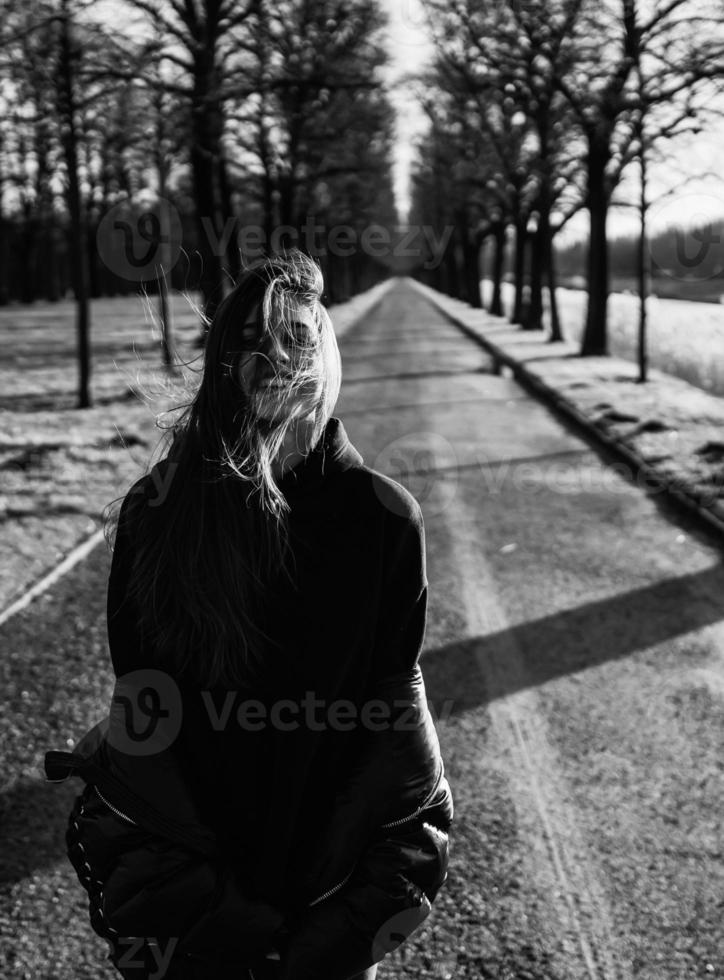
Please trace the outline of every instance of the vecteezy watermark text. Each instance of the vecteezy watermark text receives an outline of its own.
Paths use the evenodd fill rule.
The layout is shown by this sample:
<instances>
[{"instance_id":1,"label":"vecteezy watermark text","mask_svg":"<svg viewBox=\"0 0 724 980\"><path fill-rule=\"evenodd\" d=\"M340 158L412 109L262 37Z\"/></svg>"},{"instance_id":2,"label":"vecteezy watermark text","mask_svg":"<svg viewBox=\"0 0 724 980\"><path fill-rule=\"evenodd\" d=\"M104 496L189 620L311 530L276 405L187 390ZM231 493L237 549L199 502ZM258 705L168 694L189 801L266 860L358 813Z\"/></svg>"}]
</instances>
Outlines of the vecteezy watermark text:
<instances>
[{"instance_id":1,"label":"vecteezy watermark text","mask_svg":"<svg viewBox=\"0 0 724 980\"><path fill-rule=\"evenodd\" d=\"M263 257L267 251L274 253L291 244L301 247L311 256L316 257L331 255L337 257L350 257L359 253L375 259L404 258L423 259L422 268L435 269L440 265L453 232L453 226L447 224L439 232L430 225L411 225L400 234L393 233L385 226L373 223L359 227L349 224L337 224L330 226L319 223L313 215L307 215L304 222L299 228L284 224L275 226L268 235L262 225L244 224L234 217L228 217L219 234L208 217L202 217L201 226L215 255L226 255L230 243L234 241L239 250L250 259Z\"/></svg>"},{"instance_id":2,"label":"vecteezy watermark text","mask_svg":"<svg viewBox=\"0 0 724 980\"><path fill-rule=\"evenodd\" d=\"M120 937L116 942L118 948L116 956L116 966L120 969L128 970L139 969L148 970L150 966L149 959L152 959L156 969L151 972L143 973L150 980L161 980L167 974L174 951L179 941L177 937L169 937L164 951L161 947L160 943L155 937Z\"/></svg>"},{"instance_id":3,"label":"vecteezy watermark text","mask_svg":"<svg viewBox=\"0 0 724 980\"><path fill-rule=\"evenodd\" d=\"M369 699L359 706L349 699L336 699L328 703L325 699L317 698L314 691L307 690L299 701L289 698L278 699L268 705L258 699L245 699L236 704L238 692L226 691L222 703L217 704L208 690L200 693L213 730L224 730L234 718L238 727L251 731L258 731L268 726L278 731L293 731L303 727L312 731L331 729L338 731L351 731L359 726L370 731L415 731L420 725L421 704L406 698L397 699L390 702L383 699ZM426 707L436 722L447 721L455 703L449 699L442 702L439 712L433 702L427 700Z\"/></svg>"},{"instance_id":4,"label":"vecteezy watermark text","mask_svg":"<svg viewBox=\"0 0 724 980\"><path fill-rule=\"evenodd\" d=\"M314 257L332 256L346 258L361 254L384 263L400 259L411 259L426 269L435 269L441 264L454 230L452 224L438 228L425 224L413 224L403 228L390 228L378 223L327 225L314 215L308 213L300 225L278 224L270 228L261 224L247 223L237 216L228 216L221 227L209 216L201 216L197 227L204 240L203 249L196 243L202 254L209 252L223 258L234 245L248 262L295 245ZM178 210L167 200L159 199L141 208L133 208L126 202L114 205L99 222L96 239L99 256L108 270L129 281L142 281L170 272L183 252L183 227Z\"/></svg>"},{"instance_id":5,"label":"vecteezy watermark text","mask_svg":"<svg viewBox=\"0 0 724 980\"><path fill-rule=\"evenodd\" d=\"M233 725L253 733L268 728L281 732L295 731L301 727L311 731L364 729L371 732L392 731L397 732L414 731L425 725L427 714L435 724L447 723L454 710L455 700L447 699L437 704L429 700L406 696L395 699L372 698L357 702L343 698L331 700L318 696L316 691L307 689L299 699L285 698L261 700L236 690L217 691L201 690L197 692L212 731L222 731ZM107 739L114 748L128 755L145 756L166 751L180 734L183 716L183 697L172 675L157 669L142 669L127 673L116 680L107 726Z\"/></svg>"}]
</instances>

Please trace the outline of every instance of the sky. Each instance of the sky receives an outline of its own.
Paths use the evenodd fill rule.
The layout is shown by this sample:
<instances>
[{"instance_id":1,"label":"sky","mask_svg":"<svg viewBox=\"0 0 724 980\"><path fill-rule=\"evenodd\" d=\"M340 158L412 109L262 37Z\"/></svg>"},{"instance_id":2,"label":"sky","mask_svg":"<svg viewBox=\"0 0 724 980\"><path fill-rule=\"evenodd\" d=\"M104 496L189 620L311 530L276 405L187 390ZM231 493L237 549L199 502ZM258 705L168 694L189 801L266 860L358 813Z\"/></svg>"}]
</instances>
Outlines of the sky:
<instances>
[{"instance_id":1,"label":"sky","mask_svg":"<svg viewBox=\"0 0 724 980\"><path fill-rule=\"evenodd\" d=\"M420 0L383 0L389 19L388 45L392 63L389 76L393 102L397 112L397 139L395 157L394 186L398 210L404 218L410 203L410 167L414 156L412 143L425 129L425 115L402 80L405 73L420 70L431 57L433 48L425 27L425 16Z\"/></svg>"}]
</instances>

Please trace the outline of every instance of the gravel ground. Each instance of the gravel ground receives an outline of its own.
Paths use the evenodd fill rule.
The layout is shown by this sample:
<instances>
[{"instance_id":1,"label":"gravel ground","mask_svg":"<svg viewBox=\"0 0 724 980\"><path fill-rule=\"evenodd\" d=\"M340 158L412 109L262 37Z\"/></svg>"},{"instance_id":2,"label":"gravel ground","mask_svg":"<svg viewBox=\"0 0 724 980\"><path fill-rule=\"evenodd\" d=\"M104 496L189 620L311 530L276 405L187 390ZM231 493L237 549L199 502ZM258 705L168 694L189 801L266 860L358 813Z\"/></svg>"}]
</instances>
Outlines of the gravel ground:
<instances>
[{"instance_id":1,"label":"gravel ground","mask_svg":"<svg viewBox=\"0 0 724 980\"><path fill-rule=\"evenodd\" d=\"M105 589L110 563L105 546L100 546L52 589L2 627L0 671L4 693L0 725L4 762L0 823L4 832L0 902L0 976L5 980L74 980L111 977L115 972L101 967L105 947L87 923L87 901L65 856L64 826L79 784L52 785L42 781L44 751L69 746L102 717L113 690L105 629Z\"/></svg>"}]
</instances>

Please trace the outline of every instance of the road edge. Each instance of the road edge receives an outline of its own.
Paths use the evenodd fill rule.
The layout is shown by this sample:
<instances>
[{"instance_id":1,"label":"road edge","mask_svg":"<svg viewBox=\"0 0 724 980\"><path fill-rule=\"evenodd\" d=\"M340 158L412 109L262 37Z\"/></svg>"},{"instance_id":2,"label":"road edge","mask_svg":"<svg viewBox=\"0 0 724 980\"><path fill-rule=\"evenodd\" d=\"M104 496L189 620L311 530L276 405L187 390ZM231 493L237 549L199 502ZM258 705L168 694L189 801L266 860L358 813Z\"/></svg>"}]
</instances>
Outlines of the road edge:
<instances>
[{"instance_id":1,"label":"road edge","mask_svg":"<svg viewBox=\"0 0 724 980\"><path fill-rule=\"evenodd\" d=\"M485 336L484 330L479 331L467 324L445 305L448 297L410 278L415 288L433 303L444 316L467 336L484 349L493 358L497 374L502 364L510 369L515 379L530 393L552 410L577 427L593 442L605 448L632 469L633 475L644 478L648 486L654 486L666 495L670 501L700 522L709 532L714 531L720 544L724 545L724 520L699 500L696 493L664 476L642 458L620 439L607 433L560 392L542 379L538 374ZM504 318L496 317L481 310L485 315L504 323Z\"/></svg>"}]
</instances>

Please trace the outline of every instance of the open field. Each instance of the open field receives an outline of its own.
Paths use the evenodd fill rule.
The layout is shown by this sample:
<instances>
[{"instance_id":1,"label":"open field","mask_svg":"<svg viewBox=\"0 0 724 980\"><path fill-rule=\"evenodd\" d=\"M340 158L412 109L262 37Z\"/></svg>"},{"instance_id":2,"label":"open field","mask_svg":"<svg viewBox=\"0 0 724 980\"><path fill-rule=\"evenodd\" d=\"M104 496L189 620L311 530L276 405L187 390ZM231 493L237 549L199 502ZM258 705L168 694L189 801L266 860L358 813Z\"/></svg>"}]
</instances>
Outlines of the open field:
<instances>
[{"instance_id":1,"label":"open field","mask_svg":"<svg viewBox=\"0 0 724 980\"><path fill-rule=\"evenodd\" d=\"M724 397L724 304L662 299L651 297L648 302L649 361L651 365L666 373L671 374L714 394ZM628 360L636 360L638 320L638 296L612 292L609 301L609 353ZM582 336L587 298L583 290L559 288L556 294L565 338L579 344ZM513 286L505 283L503 293L506 312L512 308ZM482 280L481 289L484 304L490 299L491 283L487 280ZM544 293L547 311L547 297Z\"/></svg>"},{"instance_id":2,"label":"open field","mask_svg":"<svg viewBox=\"0 0 724 980\"><path fill-rule=\"evenodd\" d=\"M165 406L155 377L163 378L157 332L145 316L141 300L109 299L92 302L91 357L92 408L76 409L75 325L73 303L41 304L0 310L0 519L3 529L0 559L0 603L3 607L74 545L99 527L103 507L119 494L127 490L149 458L162 432L156 426L156 416ZM190 372L201 362L192 344L198 329L194 313L180 296L174 302L174 322L181 356L188 360Z\"/></svg>"},{"instance_id":3,"label":"open field","mask_svg":"<svg viewBox=\"0 0 724 980\"><path fill-rule=\"evenodd\" d=\"M724 295L724 278L700 279L686 279L660 275L651 281L649 293L657 298L720 304ZM614 276L612 278L612 291L619 293L638 293L638 282L636 276ZM585 282L573 281L572 277L561 277L560 282L563 287L579 289L585 288Z\"/></svg>"}]
</instances>

